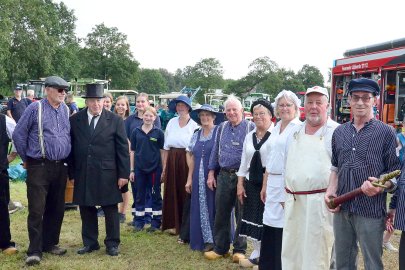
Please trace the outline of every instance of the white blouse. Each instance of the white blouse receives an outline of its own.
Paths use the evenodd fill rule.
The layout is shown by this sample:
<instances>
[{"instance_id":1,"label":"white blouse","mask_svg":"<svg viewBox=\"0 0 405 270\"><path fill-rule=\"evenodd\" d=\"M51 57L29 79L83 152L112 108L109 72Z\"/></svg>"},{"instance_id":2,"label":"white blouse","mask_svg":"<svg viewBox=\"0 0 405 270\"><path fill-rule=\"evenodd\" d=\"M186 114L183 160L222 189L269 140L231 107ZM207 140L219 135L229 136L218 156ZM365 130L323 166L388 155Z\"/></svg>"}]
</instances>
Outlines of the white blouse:
<instances>
[{"instance_id":1,"label":"white blouse","mask_svg":"<svg viewBox=\"0 0 405 270\"><path fill-rule=\"evenodd\" d=\"M282 133L280 133L281 121L279 121L273 130L271 135L269 139L269 144L267 144L267 150L266 148L268 158L266 163L266 169L268 173L279 175L284 173L285 165L285 161L286 155L285 157L287 141L291 133L297 129L295 128L303 123L297 118L295 118L286 126Z\"/></svg>"},{"instance_id":2,"label":"white blouse","mask_svg":"<svg viewBox=\"0 0 405 270\"><path fill-rule=\"evenodd\" d=\"M238 172L235 174L238 176L245 177L248 181L249 177L249 173L250 165L252 159L255 152L255 149L253 143L253 133L256 132L256 127L255 129L248 133L245 138L243 145L243 149L241 159L241 163ZM268 138L266 142L262 145L259 151L260 151L261 161L263 166L267 165L266 164L268 152L267 144L269 144L270 139ZM272 122L268 130L270 132L272 132L274 125Z\"/></svg>"},{"instance_id":3,"label":"white blouse","mask_svg":"<svg viewBox=\"0 0 405 270\"><path fill-rule=\"evenodd\" d=\"M165 138L164 149L169 151L171 147L178 148L187 148L193 135L195 130L199 127L195 121L190 118L186 126L180 128L179 121L179 117L173 117L168 123L166 127L165 134Z\"/></svg>"},{"instance_id":4,"label":"white blouse","mask_svg":"<svg viewBox=\"0 0 405 270\"><path fill-rule=\"evenodd\" d=\"M269 144L267 144L268 157L266 165L266 170L269 174L267 180L265 209L263 215L263 224L273 227L280 228L284 227L284 210L281 203L285 201L285 191L284 174L287 142L290 136L302 123L297 117L291 121L286 127L280 135L281 122L278 122L269 139Z\"/></svg>"}]
</instances>

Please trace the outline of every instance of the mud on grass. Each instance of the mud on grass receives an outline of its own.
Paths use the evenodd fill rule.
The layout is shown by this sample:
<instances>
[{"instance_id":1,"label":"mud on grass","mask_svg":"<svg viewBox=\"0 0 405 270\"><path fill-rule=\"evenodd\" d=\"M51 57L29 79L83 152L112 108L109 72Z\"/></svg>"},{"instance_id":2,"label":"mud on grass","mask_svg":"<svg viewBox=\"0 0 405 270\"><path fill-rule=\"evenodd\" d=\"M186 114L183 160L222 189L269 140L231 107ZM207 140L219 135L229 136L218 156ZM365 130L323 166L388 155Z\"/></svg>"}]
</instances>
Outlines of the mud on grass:
<instances>
[{"instance_id":1,"label":"mud on grass","mask_svg":"<svg viewBox=\"0 0 405 270\"><path fill-rule=\"evenodd\" d=\"M191 251L187 245L178 245L176 236L172 236L159 232L152 234L145 232L134 233L131 227L121 223L121 236L120 255L116 257L106 255L103 240L105 236L104 219L99 217L100 233L99 238L101 249L92 253L84 255L77 255L76 250L82 247L81 234L81 224L79 212L75 210L66 211L61 233L60 246L68 249L67 255L61 257L45 254L39 266L29 267L29 269L50 269L54 270L71 269L123 270L130 269L221 269L229 270L240 269L238 265L231 262L229 258L216 261L207 261L200 252ZM10 185L12 200L21 202L26 208L11 215L11 221L12 239L17 243L19 251L18 255L6 256L0 253L0 262L2 270L28 269L24 262L28 246L27 219L27 203L25 182L15 182ZM384 269L398 269L398 253L383 251ZM391 240L394 246L398 247L399 243L400 232L396 231ZM361 257L359 263L359 269L364 269ZM127 220L131 217L128 211Z\"/></svg>"}]
</instances>

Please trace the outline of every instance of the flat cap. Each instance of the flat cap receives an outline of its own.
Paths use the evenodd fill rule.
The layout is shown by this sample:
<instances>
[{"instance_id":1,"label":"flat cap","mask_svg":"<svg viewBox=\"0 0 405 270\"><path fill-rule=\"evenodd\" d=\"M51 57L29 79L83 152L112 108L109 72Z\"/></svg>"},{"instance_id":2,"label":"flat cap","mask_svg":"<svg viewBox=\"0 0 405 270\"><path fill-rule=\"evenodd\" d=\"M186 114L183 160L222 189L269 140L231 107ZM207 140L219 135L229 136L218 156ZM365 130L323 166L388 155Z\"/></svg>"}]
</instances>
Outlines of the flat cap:
<instances>
[{"instance_id":1,"label":"flat cap","mask_svg":"<svg viewBox=\"0 0 405 270\"><path fill-rule=\"evenodd\" d=\"M376 81L370 79L364 78L358 78L350 81L348 87L348 92L350 93L358 91L369 92L373 94L375 96L379 95L380 91L379 85L378 85Z\"/></svg>"},{"instance_id":2,"label":"flat cap","mask_svg":"<svg viewBox=\"0 0 405 270\"><path fill-rule=\"evenodd\" d=\"M51 87L59 89L65 89L69 88L69 84L63 79L57 76L50 76L45 79L45 87Z\"/></svg>"}]
</instances>

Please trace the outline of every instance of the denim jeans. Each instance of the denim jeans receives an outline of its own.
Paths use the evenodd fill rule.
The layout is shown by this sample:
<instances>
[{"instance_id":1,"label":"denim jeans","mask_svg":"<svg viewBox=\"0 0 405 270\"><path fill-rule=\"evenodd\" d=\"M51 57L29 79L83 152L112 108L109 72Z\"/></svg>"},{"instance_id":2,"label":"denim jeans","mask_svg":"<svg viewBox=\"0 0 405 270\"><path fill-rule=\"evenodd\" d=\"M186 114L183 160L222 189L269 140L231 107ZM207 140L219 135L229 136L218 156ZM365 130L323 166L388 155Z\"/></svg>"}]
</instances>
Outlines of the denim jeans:
<instances>
[{"instance_id":1,"label":"denim jeans","mask_svg":"<svg viewBox=\"0 0 405 270\"><path fill-rule=\"evenodd\" d=\"M214 251L218 254L224 255L229 251L231 239L231 214L234 207L235 207L236 224L237 225L233 244L233 253L241 253L245 254L247 246L246 238L239 236L240 223L242 215L242 208L237 198L237 178L236 174L221 171L217 178L217 185L215 197L215 204L216 212L214 226L214 238L215 246Z\"/></svg>"},{"instance_id":2,"label":"denim jeans","mask_svg":"<svg viewBox=\"0 0 405 270\"><path fill-rule=\"evenodd\" d=\"M364 265L366 270L383 270L382 255L383 251L382 247L383 235L385 228L385 219L384 217L376 219L364 217L345 211L334 214L334 227L335 241L336 263L336 269L343 270L353 270L357 269L358 242L359 243L364 259Z\"/></svg>"}]
</instances>

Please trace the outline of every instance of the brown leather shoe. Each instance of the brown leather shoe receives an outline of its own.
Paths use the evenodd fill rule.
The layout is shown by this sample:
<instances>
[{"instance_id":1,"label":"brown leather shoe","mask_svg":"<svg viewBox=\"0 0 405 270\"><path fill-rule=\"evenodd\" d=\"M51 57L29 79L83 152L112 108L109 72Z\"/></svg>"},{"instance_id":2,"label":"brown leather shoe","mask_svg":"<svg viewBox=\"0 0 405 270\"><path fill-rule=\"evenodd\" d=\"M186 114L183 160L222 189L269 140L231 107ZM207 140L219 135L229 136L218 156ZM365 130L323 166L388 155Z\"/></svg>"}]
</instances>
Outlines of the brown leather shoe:
<instances>
[{"instance_id":1,"label":"brown leather shoe","mask_svg":"<svg viewBox=\"0 0 405 270\"><path fill-rule=\"evenodd\" d=\"M16 247L12 246L9 247L2 250L3 254L8 255L12 255L17 253L18 251Z\"/></svg>"},{"instance_id":2,"label":"brown leather shoe","mask_svg":"<svg viewBox=\"0 0 405 270\"><path fill-rule=\"evenodd\" d=\"M240 253L234 253L232 257L233 264L234 263L239 263L239 261L246 258L244 254Z\"/></svg>"},{"instance_id":3,"label":"brown leather shoe","mask_svg":"<svg viewBox=\"0 0 405 270\"><path fill-rule=\"evenodd\" d=\"M251 268L256 265L258 265L258 263L257 259L252 259L254 260L246 258L244 259L240 259L239 261L239 265L244 268Z\"/></svg>"},{"instance_id":4,"label":"brown leather shoe","mask_svg":"<svg viewBox=\"0 0 405 270\"><path fill-rule=\"evenodd\" d=\"M231 254L227 253L223 255L221 255L217 253L214 251L207 251L209 252L204 252L204 257L209 260L217 260L217 259L229 257L230 255Z\"/></svg>"}]
</instances>

